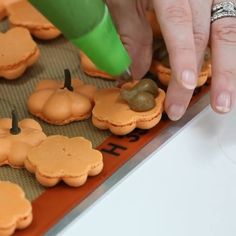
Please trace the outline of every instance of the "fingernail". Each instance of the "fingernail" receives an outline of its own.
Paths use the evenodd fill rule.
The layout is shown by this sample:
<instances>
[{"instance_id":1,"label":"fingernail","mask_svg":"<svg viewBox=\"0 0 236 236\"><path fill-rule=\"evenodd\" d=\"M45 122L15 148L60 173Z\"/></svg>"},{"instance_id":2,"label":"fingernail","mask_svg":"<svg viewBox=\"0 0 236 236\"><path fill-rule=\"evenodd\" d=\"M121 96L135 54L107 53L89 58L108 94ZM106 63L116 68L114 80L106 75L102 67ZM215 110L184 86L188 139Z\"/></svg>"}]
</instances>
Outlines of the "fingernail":
<instances>
[{"instance_id":1,"label":"fingernail","mask_svg":"<svg viewBox=\"0 0 236 236\"><path fill-rule=\"evenodd\" d=\"M196 75L194 72L195 71L189 70L185 70L184 72L183 70L181 81L182 81L182 85L187 89L191 90L195 88L196 86L197 81L195 80L197 80Z\"/></svg>"},{"instance_id":2,"label":"fingernail","mask_svg":"<svg viewBox=\"0 0 236 236\"><path fill-rule=\"evenodd\" d=\"M230 111L231 109L231 97L230 93L226 92L221 92L223 93L219 94L216 100L216 108L219 112L226 113Z\"/></svg>"},{"instance_id":3,"label":"fingernail","mask_svg":"<svg viewBox=\"0 0 236 236\"><path fill-rule=\"evenodd\" d=\"M185 111L185 110L184 106L176 104L172 104L174 105L169 106L167 113L168 113L168 116L171 120L176 121L180 119L183 115Z\"/></svg>"}]
</instances>

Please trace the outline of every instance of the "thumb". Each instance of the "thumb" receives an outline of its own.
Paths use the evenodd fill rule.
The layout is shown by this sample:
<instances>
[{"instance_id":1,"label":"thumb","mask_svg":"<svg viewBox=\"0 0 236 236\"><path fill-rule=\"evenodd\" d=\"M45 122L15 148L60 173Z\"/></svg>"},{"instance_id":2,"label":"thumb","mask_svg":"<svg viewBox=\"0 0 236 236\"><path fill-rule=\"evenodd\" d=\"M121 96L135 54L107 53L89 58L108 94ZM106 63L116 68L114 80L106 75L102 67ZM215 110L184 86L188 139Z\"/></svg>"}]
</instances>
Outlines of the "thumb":
<instances>
[{"instance_id":1,"label":"thumb","mask_svg":"<svg viewBox=\"0 0 236 236\"><path fill-rule=\"evenodd\" d=\"M112 17L114 21L119 34L124 45L132 59L131 71L133 79L139 79L144 76L150 67L152 56L152 31L150 25L147 20L146 15L146 1L140 0L118 0L106 0L109 9Z\"/></svg>"}]
</instances>

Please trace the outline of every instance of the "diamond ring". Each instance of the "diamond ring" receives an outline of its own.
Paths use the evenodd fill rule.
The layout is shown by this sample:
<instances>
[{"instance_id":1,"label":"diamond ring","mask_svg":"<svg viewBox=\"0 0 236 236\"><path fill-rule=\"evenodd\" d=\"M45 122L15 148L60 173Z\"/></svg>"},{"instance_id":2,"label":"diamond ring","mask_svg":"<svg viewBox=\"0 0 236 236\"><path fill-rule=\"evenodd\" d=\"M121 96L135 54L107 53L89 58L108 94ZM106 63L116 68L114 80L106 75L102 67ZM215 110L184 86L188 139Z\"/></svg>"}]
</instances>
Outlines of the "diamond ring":
<instances>
[{"instance_id":1,"label":"diamond ring","mask_svg":"<svg viewBox=\"0 0 236 236\"><path fill-rule=\"evenodd\" d=\"M229 17L236 17L236 3L231 1L227 1L223 2L213 5L211 13L211 23L212 23L217 20L222 18Z\"/></svg>"}]
</instances>

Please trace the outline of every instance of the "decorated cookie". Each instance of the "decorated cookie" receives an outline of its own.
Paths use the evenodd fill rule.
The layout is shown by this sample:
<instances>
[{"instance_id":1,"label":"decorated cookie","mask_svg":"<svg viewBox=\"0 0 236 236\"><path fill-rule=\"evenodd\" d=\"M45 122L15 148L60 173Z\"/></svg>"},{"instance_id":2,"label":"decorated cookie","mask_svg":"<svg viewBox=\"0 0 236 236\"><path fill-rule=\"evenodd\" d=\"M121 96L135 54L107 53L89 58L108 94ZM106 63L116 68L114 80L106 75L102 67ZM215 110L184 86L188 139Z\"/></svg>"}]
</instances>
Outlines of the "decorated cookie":
<instances>
[{"instance_id":1,"label":"decorated cookie","mask_svg":"<svg viewBox=\"0 0 236 236\"><path fill-rule=\"evenodd\" d=\"M7 10L9 17L9 22L14 26L19 26L27 28L33 36L40 39L47 40L53 39L59 36L62 33L50 22L37 10L27 1L21 0L9 5L7 8Z\"/></svg>"},{"instance_id":2,"label":"decorated cookie","mask_svg":"<svg viewBox=\"0 0 236 236\"><path fill-rule=\"evenodd\" d=\"M99 151L92 149L92 145L91 142L81 137L68 138L68 137L56 135L57 136L50 136L37 147L30 150L27 157L25 161L25 166L27 170L35 174L36 178L42 185L50 187L56 185L59 181L63 181L70 186L75 187L83 185L86 181L88 176L93 176L97 175L102 171L103 167L103 159L102 155Z\"/></svg>"},{"instance_id":3,"label":"decorated cookie","mask_svg":"<svg viewBox=\"0 0 236 236\"><path fill-rule=\"evenodd\" d=\"M169 56L163 40L159 40L157 44L158 45L154 54L154 57L151 68L151 72L158 75L158 77L161 83L166 86L168 85L171 78L171 72L169 60ZM199 87L205 84L207 80L211 75L211 64L209 55L206 53L205 59L200 73L198 78L197 87Z\"/></svg>"},{"instance_id":4,"label":"decorated cookie","mask_svg":"<svg viewBox=\"0 0 236 236\"><path fill-rule=\"evenodd\" d=\"M80 79L73 79L71 82L71 76L69 70L65 70L65 82L60 82L53 80L44 80L39 83L36 88L35 92L29 97L27 105L30 112L34 115L40 118L48 123L58 125L63 125L75 121L83 120L89 118L91 115L92 108L94 104L93 97L96 90L95 86L83 84Z\"/></svg>"},{"instance_id":5,"label":"decorated cookie","mask_svg":"<svg viewBox=\"0 0 236 236\"><path fill-rule=\"evenodd\" d=\"M32 39L30 34L27 29L17 27L12 29L5 33L0 33L0 76L10 80L15 79L21 76L25 72L26 68L34 64L37 60L39 56L39 50L36 44Z\"/></svg>"},{"instance_id":6,"label":"decorated cookie","mask_svg":"<svg viewBox=\"0 0 236 236\"><path fill-rule=\"evenodd\" d=\"M105 79L114 80L116 78L111 76L105 72L98 69L94 64L87 56L87 55L80 51L80 64L85 74L86 74L92 77L100 77Z\"/></svg>"},{"instance_id":7,"label":"decorated cookie","mask_svg":"<svg viewBox=\"0 0 236 236\"><path fill-rule=\"evenodd\" d=\"M36 146L46 138L46 136L43 132L40 125L32 119L26 119L22 120L18 123L15 111L12 111L12 119L8 118L4 118L0 119L0 166L5 165L9 165L15 168L19 168L24 166L24 161L26 157L27 153L32 147Z\"/></svg>"},{"instance_id":8,"label":"decorated cookie","mask_svg":"<svg viewBox=\"0 0 236 236\"><path fill-rule=\"evenodd\" d=\"M23 229L29 226L32 221L32 209L31 204L25 197L25 195L22 189L17 185L10 182L0 181L0 235L3 236L7 236L12 235L15 231L17 229Z\"/></svg>"},{"instance_id":9,"label":"decorated cookie","mask_svg":"<svg viewBox=\"0 0 236 236\"><path fill-rule=\"evenodd\" d=\"M119 135L124 135L131 132L136 128L145 129L149 129L153 127L160 121L164 107L164 103L165 95L164 91L160 89L157 90L155 95L150 95L151 91L145 98L142 93L138 98L136 92L132 92L137 97L130 102L134 105L130 106L131 104L124 99L124 94L121 94L121 90L117 88L111 88L109 89L103 89L99 91L95 94L95 105L92 114L92 121L95 126L100 129L104 130L109 129L113 133ZM153 99L155 97L154 102L147 108L144 104L140 105L137 105L137 102L146 102L150 99ZM126 83L125 87L131 90L131 85ZM142 112L133 110L142 108L146 108ZM151 108L153 105L154 104L153 108Z\"/></svg>"}]
</instances>

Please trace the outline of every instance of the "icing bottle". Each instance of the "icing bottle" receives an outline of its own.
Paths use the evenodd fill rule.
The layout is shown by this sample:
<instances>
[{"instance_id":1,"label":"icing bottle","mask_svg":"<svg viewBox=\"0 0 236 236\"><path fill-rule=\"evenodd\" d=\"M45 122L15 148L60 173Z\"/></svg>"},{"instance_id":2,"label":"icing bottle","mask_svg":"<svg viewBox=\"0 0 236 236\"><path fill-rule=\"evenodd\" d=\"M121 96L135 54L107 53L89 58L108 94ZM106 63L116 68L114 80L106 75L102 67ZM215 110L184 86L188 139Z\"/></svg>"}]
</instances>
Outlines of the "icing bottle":
<instances>
[{"instance_id":1,"label":"icing bottle","mask_svg":"<svg viewBox=\"0 0 236 236\"><path fill-rule=\"evenodd\" d=\"M97 67L113 76L122 76L128 73L131 60L121 41L114 25L108 9L103 0L30 0L30 2L62 32L67 39L68 39L85 53Z\"/></svg>"}]
</instances>

